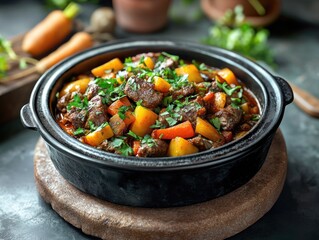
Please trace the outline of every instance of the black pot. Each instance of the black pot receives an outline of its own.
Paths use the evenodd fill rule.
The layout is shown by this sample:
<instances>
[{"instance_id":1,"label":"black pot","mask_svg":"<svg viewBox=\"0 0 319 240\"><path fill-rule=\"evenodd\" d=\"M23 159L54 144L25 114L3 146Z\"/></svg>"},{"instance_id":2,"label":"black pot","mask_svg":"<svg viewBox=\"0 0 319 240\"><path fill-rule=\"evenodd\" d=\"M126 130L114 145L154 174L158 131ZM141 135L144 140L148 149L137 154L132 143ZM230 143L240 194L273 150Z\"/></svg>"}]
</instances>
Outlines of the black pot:
<instances>
[{"instance_id":1,"label":"black pot","mask_svg":"<svg viewBox=\"0 0 319 240\"><path fill-rule=\"evenodd\" d=\"M45 73L37 83L32 92L30 102L21 109L21 118L24 125L28 128L37 130L46 142L50 157L56 168L64 178L79 189L87 193L114 203L142 207L166 207L187 205L202 202L226 194L244 184L257 173L264 161L275 133L283 117L285 106L293 101L293 93L286 81L278 77L273 76L263 68L255 63L235 53L221 49L197 44L178 41L135 41L131 40L99 46L76 55L60 63ZM149 51L153 52L164 51L181 56L183 59L196 60L220 68L229 67L257 97L262 113L261 119L247 135L240 139L229 143L216 149L182 157L162 158L146 158L126 157L98 150L82 143L66 134L58 125L55 120L54 114L56 102L56 94L61 88L64 82L72 76L81 73L116 57L122 58Z\"/></svg>"}]
</instances>

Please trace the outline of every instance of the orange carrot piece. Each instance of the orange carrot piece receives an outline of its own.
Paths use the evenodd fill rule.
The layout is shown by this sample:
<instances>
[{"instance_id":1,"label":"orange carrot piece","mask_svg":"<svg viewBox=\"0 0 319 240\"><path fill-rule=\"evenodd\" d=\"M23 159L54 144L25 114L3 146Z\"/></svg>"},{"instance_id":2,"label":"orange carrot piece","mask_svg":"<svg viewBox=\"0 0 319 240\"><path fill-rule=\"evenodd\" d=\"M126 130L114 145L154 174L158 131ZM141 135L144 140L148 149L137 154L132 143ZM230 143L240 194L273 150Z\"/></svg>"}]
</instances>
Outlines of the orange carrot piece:
<instances>
[{"instance_id":1,"label":"orange carrot piece","mask_svg":"<svg viewBox=\"0 0 319 240\"><path fill-rule=\"evenodd\" d=\"M198 117L197 117L196 121L196 125L195 132L213 141L217 142L222 140L223 138L223 136L207 121Z\"/></svg>"},{"instance_id":2,"label":"orange carrot piece","mask_svg":"<svg viewBox=\"0 0 319 240\"><path fill-rule=\"evenodd\" d=\"M234 73L228 68L224 68L222 69L217 71L217 74L226 81L229 85L233 84L237 86L240 85Z\"/></svg>"},{"instance_id":3,"label":"orange carrot piece","mask_svg":"<svg viewBox=\"0 0 319 240\"><path fill-rule=\"evenodd\" d=\"M109 123L112 129L115 136L119 136L123 135L124 132L126 128L126 125L123 119L120 118L118 114L114 114L109 120Z\"/></svg>"},{"instance_id":4,"label":"orange carrot piece","mask_svg":"<svg viewBox=\"0 0 319 240\"><path fill-rule=\"evenodd\" d=\"M149 109L145 107L141 106L137 106L134 111L135 116L135 120L132 124L130 128L130 130L140 137L144 137L145 135L150 133L153 130L149 127L156 123L158 116L156 113Z\"/></svg>"},{"instance_id":5,"label":"orange carrot piece","mask_svg":"<svg viewBox=\"0 0 319 240\"><path fill-rule=\"evenodd\" d=\"M128 98L127 97L123 97L123 98L117 100L111 104L108 108L108 113L112 115L113 115L117 114L120 107L125 106L131 106L131 104Z\"/></svg>"},{"instance_id":6,"label":"orange carrot piece","mask_svg":"<svg viewBox=\"0 0 319 240\"><path fill-rule=\"evenodd\" d=\"M204 81L200 74L199 70L197 68L194 64L188 64L175 69L176 74L180 76L181 75L188 75L188 81L191 82L199 83Z\"/></svg>"},{"instance_id":7,"label":"orange carrot piece","mask_svg":"<svg viewBox=\"0 0 319 240\"><path fill-rule=\"evenodd\" d=\"M62 60L76 53L93 46L93 41L92 36L85 32L79 32L75 34L74 34L72 38L69 41L62 45L56 50L44 58L39 61L36 66L36 70L40 73L43 73L48 69Z\"/></svg>"},{"instance_id":8,"label":"orange carrot piece","mask_svg":"<svg viewBox=\"0 0 319 240\"><path fill-rule=\"evenodd\" d=\"M59 10L55 10L51 12L40 22L24 36L22 43L22 50L34 56L39 56L44 54L61 44L66 37L72 32L73 24L72 20L77 14L79 10L78 6L73 3L63 11Z\"/></svg>"},{"instance_id":9,"label":"orange carrot piece","mask_svg":"<svg viewBox=\"0 0 319 240\"><path fill-rule=\"evenodd\" d=\"M111 60L102 65L99 66L91 70L92 74L97 77L102 77L108 71L116 72L122 69L124 66L120 59L119 58L115 58Z\"/></svg>"},{"instance_id":10,"label":"orange carrot piece","mask_svg":"<svg viewBox=\"0 0 319 240\"><path fill-rule=\"evenodd\" d=\"M214 100L214 92L208 92L208 94L207 92L203 98L203 101L207 103L212 103Z\"/></svg>"},{"instance_id":11,"label":"orange carrot piece","mask_svg":"<svg viewBox=\"0 0 319 240\"><path fill-rule=\"evenodd\" d=\"M152 135L153 138L159 139L172 139L176 137L189 138L194 137L195 135L195 133L191 123L189 122L191 121L186 121L179 124L168 128L162 129L157 129L153 130Z\"/></svg>"},{"instance_id":12,"label":"orange carrot piece","mask_svg":"<svg viewBox=\"0 0 319 240\"><path fill-rule=\"evenodd\" d=\"M104 127L104 128L96 130L97 131L92 132L87 135L83 137L83 141L88 144L92 146L97 146L102 143L105 139L111 138L114 134L110 126L111 125L108 125Z\"/></svg>"},{"instance_id":13,"label":"orange carrot piece","mask_svg":"<svg viewBox=\"0 0 319 240\"><path fill-rule=\"evenodd\" d=\"M187 155L191 154L196 153L200 150L191 143L185 139L181 137L177 137L173 139L170 142L168 150L168 156L170 157L174 157Z\"/></svg>"},{"instance_id":14,"label":"orange carrot piece","mask_svg":"<svg viewBox=\"0 0 319 240\"><path fill-rule=\"evenodd\" d=\"M67 94L67 93L78 92L82 93L83 94L86 90L88 86L88 85L91 80L89 77L85 77L87 78L80 79L69 83L65 85L62 89L59 94L59 97L61 97Z\"/></svg>"},{"instance_id":15,"label":"orange carrot piece","mask_svg":"<svg viewBox=\"0 0 319 240\"><path fill-rule=\"evenodd\" d=\"M132 145L133 153L135 156L136 156L141 145L141 141L137 140L134 140Z\"/></svg>"},{"instance_id":16,"label":"orange carrot piece","mask_svg":"<svg viewBox=\"0 0 319 240\"><path fill-rule=\"evenodd\" d=\"M224 108L226 104L227 98L227 97L226 93L222 92L216 92L214 95L214 103L213 107L215 112L220 110Z\"/></svg>"},{"instance_id":17,"label":"orange carrot piece","mask_svg":"<svg viewBox=\"0 0 319 240\"><path fill-rule=\"evenodd\" d=\"M152 59L153 58L147 57L145 57L144 60L144 64L145 64L147 68L152 69L154 69L154 63Z\"/></svg>"},{"instance_id":18,"label":"orange carrot piece","mask_svg":"<svg viewBox=\"0 0 319 240\"><path fill-rule=\"evenodd\" d=\"M160 77L156 76L154 78L154 90L161 92L166 93L168 92L171 86L166 80Z\"/></svg>"},{"instance_id":19,"label":"orange carrot piece","mask_svg":"<svg viewBox=\"0 0 319 240\"><path fill-rule=\"evenodd\" d=\"M128 126L135 121L135 117L134 115L131 111L127 111L125 114L124 123L125 121L126 126Z\"/></svg>"}]
</instances>

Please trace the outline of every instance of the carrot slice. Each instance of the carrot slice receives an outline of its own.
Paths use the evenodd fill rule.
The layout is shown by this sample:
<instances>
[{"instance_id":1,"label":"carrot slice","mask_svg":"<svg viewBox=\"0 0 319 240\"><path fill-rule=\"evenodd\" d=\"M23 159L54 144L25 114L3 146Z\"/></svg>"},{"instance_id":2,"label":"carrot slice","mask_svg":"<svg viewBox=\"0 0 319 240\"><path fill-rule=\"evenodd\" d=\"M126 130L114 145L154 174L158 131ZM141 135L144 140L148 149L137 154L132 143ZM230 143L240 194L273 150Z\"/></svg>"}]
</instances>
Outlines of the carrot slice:
<instances>
[{"instance_id":1,"label":"carrot slice","mask_svg":"<svg viewBox=\"0 0 319 240\"><path fill-rule=\"evenodd\" d=\"M168 156L173 157L182 156L190 154L196 153L199 151L197 147L196 147L191 143L185 139L181 137L177 137L173 139L170 142L168 150Z\"/></svg>"},{"instance_id":2,"label":"carrot slice","mask_svg":"<svg viewBox=\"0 0 319 240\"><path fill-rule=\"evenodd\" d=\"M105 139L111 138L114 134L110 126L111 125L107 125L101 129L96 130L83 137L84 142L92 146L97 146L102 143Z\"/></svg>"},{"instance_id":3,"label":"carrot slice","mask_svg":"<svg viewBox=\"0 0 319 240\"><path fill-rule=\"evenodd\" d=\"M150 69L154 69L154 63L152 59L153 58L147 57L144 58L144 63L146 66L147 67Z\"/></svg>"},{"instance_id":4,"label":"carrot slice","mask_svg":"<svg viewBox=\"0 0 319 240\"><path fill-rule=\"evenodd\" d=\"M222 69L217 71L217 74L226 81L229 85L233 84L237 86L240 85L234 73L228 68L224 68Z\"/></svg>"},{"instance_id":5,"label":"carrot slice","mask_svg":"<svg viewBox=\"0 0 319 240\"><path fill-rule=\"evenodd\" d=\"M199 117L197 117L196 121L196 125L195 132L213 141L221 141L223 138L223 136L207 121Z\"/></svg>"},{"instance_id":6,"label":"carrot slice","mask_svg":"<svg viewBox=\"0 0 319 240\"><path fill-rule=\"evenodd\" d=\"M157 129L153 130L152 135L153 138L159 139L172 139L176 137L189 138L194 137L195 135L195 133L191 123L189 122L191 121L186 121L179 124L168 128L162 129Z\"/></svg>"},{"instance_id":7,"label":"carrot slice","mask_svg":"<svg viewBox=\"0 0 319 240\"><path fill-rule=\"evenodd\" d=\"M109 123L112 129L115 136L119 136L123 135L124 132L126 128L126 125L124 121L120 118L118 114L113 115L110 119L109 122Z\"/></svg>"},{"instance_id":8,"label":"carrot slice","mask_svg":"<svg viewBox=\"0 0 319 240\"><path fill-rule=\"evenodd\" d=\"M160 77L156 76L154 78L154 90L161 92L166 93L168 92L171 86L166 80Z\"/></svg>"},{"instance_id":9,"label":"carrot slice","mask_svg":"<svg viewBox=\"0 0 319 240\"><path fill-rule=\"evenodd\" d=\"M120 59L119 58L115 58L111 60L102 65L99 66L91 70L92 74L97 77L100 77L104 75L108 71L114 71L116 72L122 69L124 66Z\"/></svg>"},{"instance_id":10,"label":"carrot slice","mask_svg":"<svg viewBox=\"0 0 319 240\"><path fill-rule=\"evenodd\" d=\"M126 125L127 126L128 126L136 120L134 119L136 119L134 115L131 111L127 111L125 114L125 118L123 120Z\"/></svg>"},{"instance_id":11,"label":"carrot slice","mask_svg":"<svg viewBox=\"0 0 319 240\"><path fill-rule=\"evenodd\" d=\"M108 113L112 115L114 115L118 113L120 107L125 106L131 106L131 104L128 98L127 97L123 97L123 98L117 100L111 104L108 108Z\"/></svg>"},{"instance_id":12,"label":"carrot slice","mask_svg":"<svg viewBox=\"0 0 319 240\"><path fill-rule=\"evenodd\" d=\"M134 113L135 115L135 120L132 124L130 128L130 130L140 137L144 137L145 135L150 133L153 130L149 127L155 123L158 116L158 115L151 110L145 107L141 106L137 106L135 109Z\"/></svg>"},{"instance_id":13,"label":"carrot slice","mask_svg":"<svg viewBox=\"0 0 319 240\"><path fill-rule=\"evenodd\" d=\"M179 75L188 75L188 81L191 82L199 83L204 81L200 74L199 70L197 68L194 64L188 64L175 69L176 74Z\"/></svg>"},{"instance_id":14,"label":"carrot slice","mask_svg":"<svg viewBox=\"0 0 319 240\"><path fill-rule=\"evenodd\" d=\"M214 92L209 92L206 94L205 95L203 98L203 101L207 103L212 103L214 100Z\"/></svg>"},{"instance_id":15,"label":"carrot slice","mask_svg":"<svg viewBox=\"0 0 319 240\"><path fill-rule=\"evenodd\" d=\"M59 94L59 97L61 97L67 94L67 93L71 93L76 91L81 93L83 94L86 90L88 86L88 85L91 80L89 77L87 77L69 83L65 85L62 89Z\"/></svg>"},{"instance_id":16,"label":"carrot slice","mask_svg":"<svg viewBox=\"0 0 319 240\"><path fill-rule=\"evenodd\" d=\"M139 149L141 145L141 141L137 140L134 140L133 143L132 148L133 150L133 154L136 156Z\"/></svg>"}]
</instances>

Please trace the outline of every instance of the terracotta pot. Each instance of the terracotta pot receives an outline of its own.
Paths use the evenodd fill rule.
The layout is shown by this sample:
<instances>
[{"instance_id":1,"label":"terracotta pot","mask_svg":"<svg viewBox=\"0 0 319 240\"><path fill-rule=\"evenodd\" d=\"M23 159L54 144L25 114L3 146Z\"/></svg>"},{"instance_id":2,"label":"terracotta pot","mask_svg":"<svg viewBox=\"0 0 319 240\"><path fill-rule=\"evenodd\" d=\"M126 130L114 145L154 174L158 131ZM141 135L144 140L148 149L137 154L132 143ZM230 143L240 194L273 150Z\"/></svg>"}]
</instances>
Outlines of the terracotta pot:
<instances>
[{"instance_id":1,"label":"terracotta pot","mask_svg":"<svg viewBox=\"0 0 319 240\"><path fill-rule=\"evenodd\" d=\"M201 5L202 9L207 16L214 20L217 20L224 16L225 12L229 9L234 9L238 5L243 5L244 13L246 17L246 21L250 23L255 26L262 26L267 25L273 22L277 18L280 13L280 0L259 0L260 4L265 8L265 15L260 16L252 5L248 0L201 0Z\"/></svg>"},{"instance_id":2,"label":"terracotta pot","mask_svg":"<svg viewBox=\"0 0 319 240\"><path fill-rule=\"evenodd\" d=\"M167 24L168 18L168 10L172 0L113 0L113 6L115 11L117 23L123 29L131 32L142 33L148 33L160 30L162 28Z\"/></svg>"}]
</instances>

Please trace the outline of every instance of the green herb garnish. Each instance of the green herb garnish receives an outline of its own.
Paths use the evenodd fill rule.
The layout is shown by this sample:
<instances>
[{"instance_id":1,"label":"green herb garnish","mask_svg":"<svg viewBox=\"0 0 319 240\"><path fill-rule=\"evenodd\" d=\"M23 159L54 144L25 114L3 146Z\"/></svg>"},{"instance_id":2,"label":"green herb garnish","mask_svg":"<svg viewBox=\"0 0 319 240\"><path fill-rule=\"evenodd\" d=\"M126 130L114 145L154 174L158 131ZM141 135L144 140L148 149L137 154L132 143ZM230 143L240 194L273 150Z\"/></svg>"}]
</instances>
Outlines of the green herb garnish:
<instances>
[{"instance_id":1,"label":"green herb garnish","mask_svg":"<svg viewBox=\"0 0 319 240\"><path fill-rule=\"evenodd\" d=\"M113 138L110 143L121 155L128 156L133 154L133 150L125 140L126 140L126 137L115 137L117 138Z\"/></svg>"},{"instance_id":2,"label":"green herb garnish","mask_svg":"<svg viewBox=\"0 0 319 240\"><path fill-rule=\"evenodd\" d=\"M260 119L260 115L258 114L253 114L251 118L252 121L258 121Z\"/></svg>"},{"instance_id":3,"label":"green herb garnish","mask_svg":"<svg viewBox=\"0 0 319 240\"><path fill-rule=\"evenodd\" d=\"M72 101L68 103L67 108L67 110L69 110L73 107L75 107L81 109L86 109L88 106L88 100L86 96L85 98L84 96L83 101L78 94L75 94Z\"/></svg>"},{"instance_id":4,"label":"green herb garnish","mask_svg":"<svg viewBox=\"0 0 319 240\"><path fill-rule=\"evenodd\" d=\"M84 135L85 133L85 129L81 128L76 129L73 133L73 134L77 136L80 135Z\"/></svg>"},{"instance_id":5,"label":"green herb garnish","mask_svg":"<svg viewBox=\"0 0 319 240\"><path fill-rule=\"evenodd\" d=\"M177 62L179 60L179 56L170 54L166 52L162 52L161 54L172 59L172 60Z\"/></svg>"},{"instance_id":6,"label":"green herb garnish","mask_svg":"<svg viewBox=\"0 0 319 240\"><path fill-rule=\"evenodd\" d=\"M128 106L122 105L124 106L119 107L118 112L119 117L124 120L126 117L125 113L131 108Z\"/></svg>"},{"instance_id":7,"label":"green herb garnish","mask_svg":"<svg viewBox=\"0 0 319 240\"><path fill-rule=\"evenodd\" d=\"M209 120L212 125L219 131L220 131L221 125L220 119L218 117L214 117L216 118L213 118Z\"/></svg>"},{"instance_id":8,"label":"green herb garnish","mask_svg":"<svg viewBox=\"0 0 319 240\"><path fill-rule=\"evenodd\" d=\"M231 96L236 90L241 89L241 86L237 86L233 88L226 83L227 82L220 83L220 82L216 80L217 84L217 86L221 89L229 96Z\"/></svg>"},{"instance_id":9,"label":"green herb garnish","mask_svg":"<svg viewBox=\"0 0 319 240\"><path fill-rule=\"evenodd\" d=\"M230 10L225 13L224 17L213 26L210 30L208 37L202 41L206 44L216 46L237 52L254 59L263 61L268 64L272 66L274 65L274 59L273 54L270 49L268 45L268 39L269 33L267 29L261 28L255 28L251 25L244 21L245 17L243 13L243 8L240 6L236 6L234 10Z\"/></svg>"}]
</instances>

